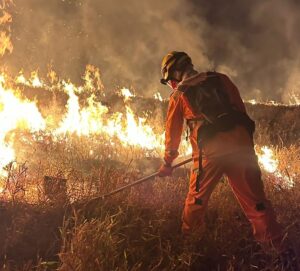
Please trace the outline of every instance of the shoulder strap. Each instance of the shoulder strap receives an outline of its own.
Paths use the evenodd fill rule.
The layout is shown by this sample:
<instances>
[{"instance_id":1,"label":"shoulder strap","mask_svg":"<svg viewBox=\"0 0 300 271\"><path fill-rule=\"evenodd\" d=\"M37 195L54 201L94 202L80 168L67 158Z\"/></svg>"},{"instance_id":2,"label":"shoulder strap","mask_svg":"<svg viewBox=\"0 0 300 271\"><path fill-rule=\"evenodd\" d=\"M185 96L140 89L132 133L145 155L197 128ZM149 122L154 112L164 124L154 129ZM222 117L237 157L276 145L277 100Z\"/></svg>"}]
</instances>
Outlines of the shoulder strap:
<instances>
[{"instance_id":1,"label":"shoulder strap","mask_svg":"<svg viewBox=\"0 0 300 271\"><path fill-rule=\"evenodd\" d=\"M178 90L176 90L172 92L170 96L170 98L172 98L176 101L179 99L182 94L182 92Z\"/></svg>"}]
</instances>

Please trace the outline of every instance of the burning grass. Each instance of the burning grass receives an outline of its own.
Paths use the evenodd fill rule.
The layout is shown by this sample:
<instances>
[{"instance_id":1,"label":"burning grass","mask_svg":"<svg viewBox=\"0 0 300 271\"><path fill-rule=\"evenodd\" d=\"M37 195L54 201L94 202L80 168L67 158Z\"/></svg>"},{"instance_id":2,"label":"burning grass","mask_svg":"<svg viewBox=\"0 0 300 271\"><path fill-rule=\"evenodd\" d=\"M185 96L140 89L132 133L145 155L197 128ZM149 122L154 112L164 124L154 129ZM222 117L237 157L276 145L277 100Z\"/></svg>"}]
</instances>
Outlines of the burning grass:
<instances>
[{"instance_id":1,"label":"burning grass","mask_svg":"<svg viewBox=\"0 0 300 271\"><path fill-rule=\"evenodd\" d=\"M187 171L180 177L157 180L152 184L145 184L107 200L99 203L87 214L74 216L75 221L71 221L72 226L65 224L63 235L67 241L62 248L60 259L62 263L61 270L124 270L263 270L269 266L272 261L271 256L265 256L253 239L250 226L235 200L229 188L225 179L218 185L212 197L206 219L207 223L206 233L203 240L187 243L181 238L180 231L181 212L185 194L187 190ZM292 190L274 185L276 177L273 175L265 174L266 191L273 202L278 213L280 221L286 229L295 231L295 240L299 240L299 202L300 198L299 187L299 172L296 185Z\"/></svg>"},{"instance_id":2,"label":"burning grass","mask_svg":"<svg viewBox=\"0 0 300 271\"><path fill-rule=\"evenodd\" d=\"M207 229L203 240L186 243L180 236L181 213L188 186L189 167L177 170L172 178L156 179L111 197L86 206L77 203L105 193L156 171L161 161L163 141L163 122L166 110L166 102L160 99L147 99L136 97L123 90L124 94L106 96L100 91L101 85L97 74L91 77L91 70L84 85L77 87L68 82L60 81L52 76L52 86L48 86L33 73L31 80L20 76L17 87L4 76L1 80L0 98L1 108L0 113L4 124L0 141L3 152L8 160L1 160L1 207L2 219L0 224L1 270L217 270L264 270L271 264L272 257L264 255L252 237L250 226L235 200L224 178L217 187L212 197L207 215ZM299 107L275 107L248 104L250 114L257 120L258 128L256 134L257 150L263 167L266 190L274 205L283 226L295 234L295 240L299 240L300 231L299 212L300 193L299 184L300 176L299 159L300 147L295 139L299 133L297 117ZM59 187L64 197L58 196L58 192L45 184L45 176L53 176L48 180L56 182L66 179L66 186ZM11 101L24 111L14 115L11 111ZM190 151L183 139L182 153ZM279 123L284 123L282 130L278 130ZM274 146L260 148L269 144Z\"/></svg>"},{"instance_id":3,"label":"burning grass","mask_svg":"<svg viewBox=\"0 0 300 271\"><path fill-rule=\"evenodd\" d=\"M141 185L107 199L86 207L66 208L59 202L52 201L44 194L42 182L45 173L56 176L63 176L68 179L68 197L71 202L83 198L87 199L96 194L102 194L132 181L144 174L136 165L146 151L133 149L129 158L128 149L120 146L117 155L112 147L105 147L94 139L74 136L67 141L44 143L38 141L28 147L28 151L34 149L33 157L38 157L35 163L28 164L25 186L14 199L7 195L11 199L2 203L3 218L1 225L2 254L3 270L49 270L53 269L64 270L263 270L269 266L272 261L271 256L265 256L253 239L250 227L227 184L226 179L222 180L213 193L206 219L208 223L204 240L185 243L180 234L181 213L188 184L188 168L175 171L174 178L157 179ZM299 211L300 194L299 183L299 145L287 148L273 149L275 157L280 158L278 168L292 177L295 183L293 187L282 186L278 182L279 178L272 173L264 172L266 190L278 213L279 219L285 228L294 231L298 241L300 236ZM15 180L23 182L22 171L15 167L10 174L15 176ZM91 155L87 146L95 148L95 152L104 156ZM157 160L148 158L148 167ZM39 191L35 199L31 198L33 191ZM117 158L127 150L127 156L122 156L123 160ZM148 171L155 171L158 166L154 165ZM106 159L110 153L112 159Z\"/></svg>"}]
</instances>

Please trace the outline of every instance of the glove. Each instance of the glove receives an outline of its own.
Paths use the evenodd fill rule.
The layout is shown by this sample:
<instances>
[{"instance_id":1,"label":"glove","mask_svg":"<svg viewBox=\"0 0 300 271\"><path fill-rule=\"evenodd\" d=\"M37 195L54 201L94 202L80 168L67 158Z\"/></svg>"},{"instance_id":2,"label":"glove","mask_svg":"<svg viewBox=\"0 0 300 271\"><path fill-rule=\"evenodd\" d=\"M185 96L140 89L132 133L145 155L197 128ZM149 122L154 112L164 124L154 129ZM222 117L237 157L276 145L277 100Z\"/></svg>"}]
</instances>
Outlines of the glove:
<instances>
[{"instance_id":1,"label":"glove","mask_svg":"<svg viewBox=\"0 0 300 271\"><path fill-rule=\"evenodd\" d=\"M171 176L172 174L173 169L171 165L172 164L163 164L160 168L158 172L158 176L161 177Z\"/></svg>"}]
</instances>

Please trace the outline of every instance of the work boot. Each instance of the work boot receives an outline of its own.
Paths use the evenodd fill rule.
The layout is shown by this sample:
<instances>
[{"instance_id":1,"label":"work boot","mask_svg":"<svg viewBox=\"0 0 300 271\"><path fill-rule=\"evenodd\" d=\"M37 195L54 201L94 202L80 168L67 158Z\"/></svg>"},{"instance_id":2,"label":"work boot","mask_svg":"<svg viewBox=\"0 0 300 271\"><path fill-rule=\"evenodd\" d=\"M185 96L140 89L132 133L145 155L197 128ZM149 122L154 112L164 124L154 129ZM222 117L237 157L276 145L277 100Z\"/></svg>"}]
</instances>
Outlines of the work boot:
<instances>
[{"instance_id":1,"label":"work boot","mask_svg":"<svg viewBox=\"0 0 300 271\"><path fill-rule=\"evenodd\" d=\"M280 253L280 255L275 259L274 266L274 270L279 271L300 271L299 265L296 252L291 248L290 248Z\"/></svg>"}]
</instances>

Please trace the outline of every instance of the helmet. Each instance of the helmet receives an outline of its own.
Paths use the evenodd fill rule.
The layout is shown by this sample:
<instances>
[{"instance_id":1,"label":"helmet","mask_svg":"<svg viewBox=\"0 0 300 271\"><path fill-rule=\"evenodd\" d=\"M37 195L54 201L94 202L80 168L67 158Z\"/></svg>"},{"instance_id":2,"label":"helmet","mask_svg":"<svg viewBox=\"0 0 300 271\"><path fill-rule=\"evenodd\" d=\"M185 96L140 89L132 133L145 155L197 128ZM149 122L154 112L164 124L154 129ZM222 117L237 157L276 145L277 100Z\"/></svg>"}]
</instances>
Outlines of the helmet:
<instances>
[{"instance_id":1,"label":"helmet","mask_svg":"<svg viewBox=\"0 0 300 271\"><path fill-rule=\"evenodd\" d=\"M161 82L163 84L167 84L168 80L172 79L172 71L182 69L185 65L187 63L191 63L191 58L184 52L182 52L172 51L165 56L162 61L161 68L162 77Z\"/></svg>"}]
</instances>

